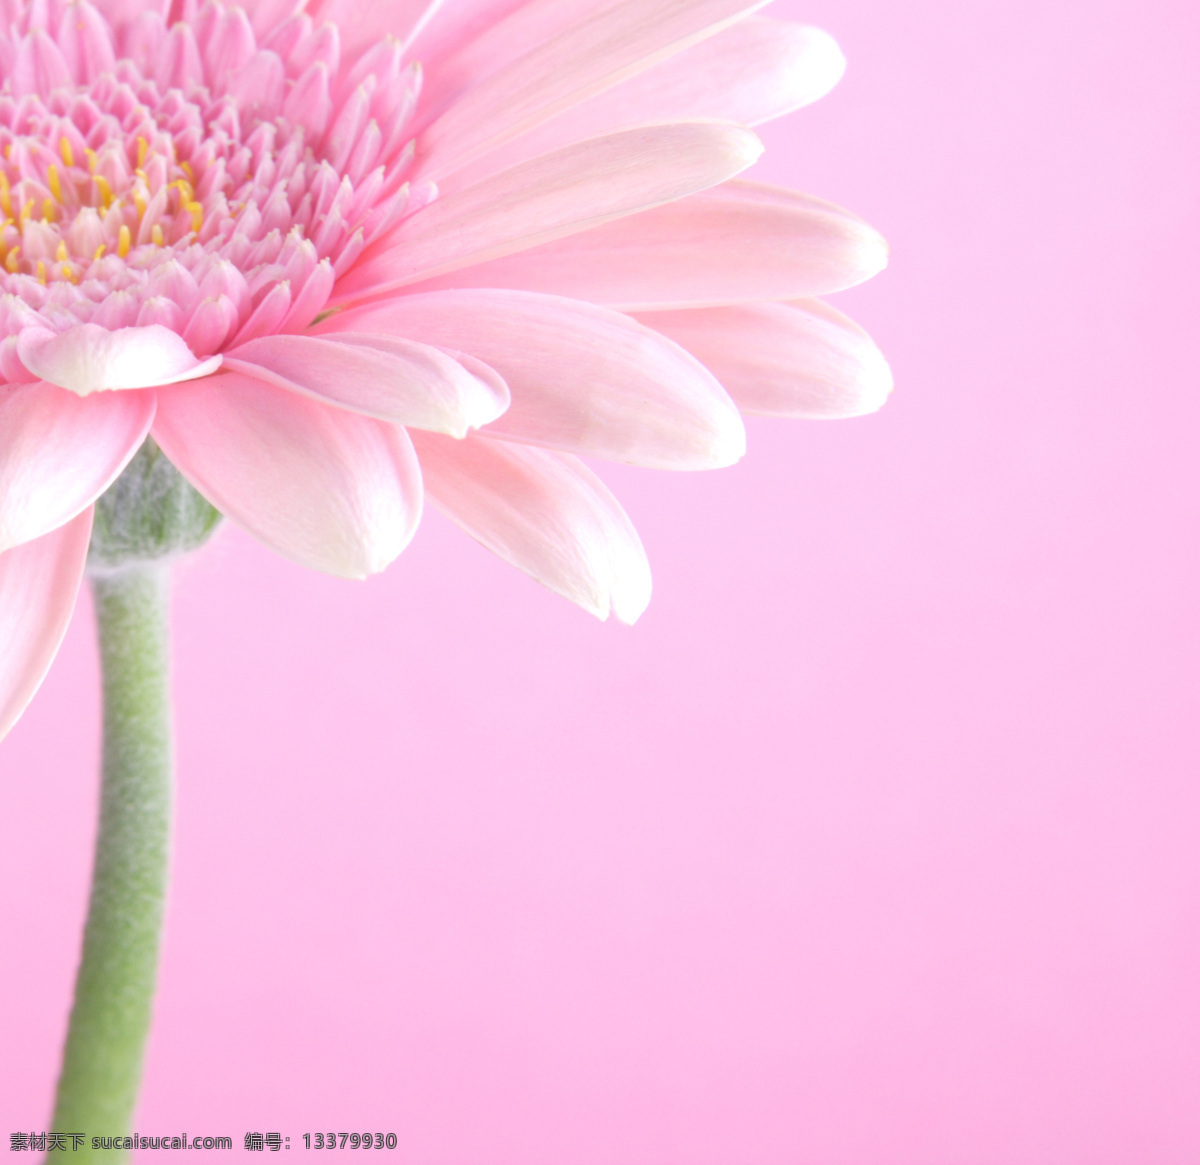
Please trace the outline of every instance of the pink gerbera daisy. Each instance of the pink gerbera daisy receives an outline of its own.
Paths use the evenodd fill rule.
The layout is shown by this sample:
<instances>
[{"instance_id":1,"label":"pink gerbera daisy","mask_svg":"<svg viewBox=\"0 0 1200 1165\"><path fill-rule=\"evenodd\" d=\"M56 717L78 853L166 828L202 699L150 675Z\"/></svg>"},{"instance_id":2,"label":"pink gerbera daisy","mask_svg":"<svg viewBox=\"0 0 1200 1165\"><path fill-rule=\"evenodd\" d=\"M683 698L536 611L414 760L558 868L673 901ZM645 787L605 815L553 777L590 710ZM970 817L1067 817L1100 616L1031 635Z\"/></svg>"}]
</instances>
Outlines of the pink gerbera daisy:
<instances>
[{"instance_id":1,"label":"pink gerbera daisy","mask_svg":"<svg viewBox=\"0 0 1200 1165\"><path fill-rule=\"evenodd\" d=\"M753 15L764 0L269 0L234 7L215 0L0 0L0 735L18 718L58 650L85 568L95 505L143 447L163 454L206 500L273 550L309 567L356 579L384 568L412 538L426 495L488 548L596 614L634 621L649 600L649 570L633 525L580 455L677 470L728 466L745 450L741 412L800 417L846 416L878 408L892 385L885 362L860 328L812 297L859 283L885 264L883 240L852 214L795 192L735 179L762 151L750 127L818 98L840 78L843 57L826 33Z\"/></svg>"}]
</instances>

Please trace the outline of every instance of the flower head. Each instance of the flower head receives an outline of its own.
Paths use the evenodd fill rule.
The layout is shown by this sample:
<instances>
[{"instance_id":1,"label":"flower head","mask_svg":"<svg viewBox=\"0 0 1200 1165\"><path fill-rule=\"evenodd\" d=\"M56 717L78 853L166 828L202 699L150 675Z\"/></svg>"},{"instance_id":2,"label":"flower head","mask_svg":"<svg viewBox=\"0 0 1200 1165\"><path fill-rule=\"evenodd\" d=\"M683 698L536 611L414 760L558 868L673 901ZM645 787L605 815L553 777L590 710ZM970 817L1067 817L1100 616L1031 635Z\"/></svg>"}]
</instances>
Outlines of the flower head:
<instances>
[{"instance_id":1,"label":"flower head","mask_svg":"<svg viewBox=\"0 0 1200 1165\"><path fill-rule=\"evenodd\" d=\"M734 178L762 152L752 126L822 96L841 76L843 58L827 34L755 15L762 0L269 0L238 7L215 0L0 0L0 734L16 719L46 672L69 618L86 560L93 507L150 436L209 503L291 560L349 578L381 570L412 538L426 494L484 545L596 614L634 621L649 600L649 566L630 520L580 455L679 470L729 465L745 450L741 411L783 416L847 416L879 407L892 382L878 349L845 317L812 298L860 282L885 264L883 240L852 214L798 193Z\"/></svg>"}]
</instances>

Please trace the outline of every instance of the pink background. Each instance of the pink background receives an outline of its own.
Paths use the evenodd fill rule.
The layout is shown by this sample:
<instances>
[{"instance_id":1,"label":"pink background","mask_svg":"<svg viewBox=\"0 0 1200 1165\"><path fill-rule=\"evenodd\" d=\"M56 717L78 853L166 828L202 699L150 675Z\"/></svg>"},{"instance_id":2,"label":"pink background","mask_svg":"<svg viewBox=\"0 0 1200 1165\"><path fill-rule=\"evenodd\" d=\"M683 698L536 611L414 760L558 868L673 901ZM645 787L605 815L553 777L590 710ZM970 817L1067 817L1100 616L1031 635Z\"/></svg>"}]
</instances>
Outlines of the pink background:
<instances>
[{"instance_id":1,"label":"pink background","mask_svg":"<svg viewBox=\"0 0 1200 1165\"><path fill-rule=\"evenodd\" d=\"M303 573L231 531L181 572L176 609L179 752L178 846L161 990L140 1128L218 1134L375 1129L399 1134L398 1162L474 1165L773 1165L777 1163L1151 1165L1200 1161L1200 795L1197 717L1197 245L1200 9L1191 1L1115 2L783 0L773 12L828 27L851 58L847 80L827 101L764 131L770 154L757 172L856 208L891 239L893 267L870 286L839 297L890 354L899 387L879 417L837 424L752 423L750 456L734 470L690 477L605 469L643 534L656 570L656 600L637 629L599 624L493 559L436 514L388 574L361 587ZM0 1133L45 1126L82 919L94 803L98 713L91 615L82 608L49 682L0 753Z\"/></svg>"}]
</instances>

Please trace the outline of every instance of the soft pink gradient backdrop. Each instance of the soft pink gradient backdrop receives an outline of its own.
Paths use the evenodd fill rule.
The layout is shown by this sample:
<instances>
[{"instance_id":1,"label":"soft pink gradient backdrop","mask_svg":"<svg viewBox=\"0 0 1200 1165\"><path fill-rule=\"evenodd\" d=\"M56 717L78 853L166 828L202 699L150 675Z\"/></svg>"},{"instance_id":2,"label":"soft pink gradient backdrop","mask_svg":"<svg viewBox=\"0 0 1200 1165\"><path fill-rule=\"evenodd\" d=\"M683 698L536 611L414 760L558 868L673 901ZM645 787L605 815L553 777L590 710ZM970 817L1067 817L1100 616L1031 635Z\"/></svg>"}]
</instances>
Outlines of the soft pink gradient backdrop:
<instances>
[{"instance_id":1,"label":"soft pink gradient backdrop","mask_svg":"<svg viewBox=\"0 0 1200 1165\"><path fill-rule=\"evenodd\" d=\"M734 470L690 477L605 469L643 533L657 573L655 602L637 629L600 625L493 559L435 514L387 575L360 587L303 573L231 531L181 572L176 607L179 783L176 872L140 1128L222 1134L331 1128L396 1130L404 1165L909 1165L1162 1165L1200 1161L1200 735L1197 730L1197 246L1200 10L1193 2L781 1L773 10L837 34L852 63L841 89L820 105L768 129L762 177L797 185L859 210L892 241L890 272L837 301L868 325L892 359L899 388L881 416L837 424L752 423L749 457ZM44 1128L79 940L94 809L98 714L91 614L84 605L44 691L0 753L0 1132Z\"/></svg>"}]
</instances>

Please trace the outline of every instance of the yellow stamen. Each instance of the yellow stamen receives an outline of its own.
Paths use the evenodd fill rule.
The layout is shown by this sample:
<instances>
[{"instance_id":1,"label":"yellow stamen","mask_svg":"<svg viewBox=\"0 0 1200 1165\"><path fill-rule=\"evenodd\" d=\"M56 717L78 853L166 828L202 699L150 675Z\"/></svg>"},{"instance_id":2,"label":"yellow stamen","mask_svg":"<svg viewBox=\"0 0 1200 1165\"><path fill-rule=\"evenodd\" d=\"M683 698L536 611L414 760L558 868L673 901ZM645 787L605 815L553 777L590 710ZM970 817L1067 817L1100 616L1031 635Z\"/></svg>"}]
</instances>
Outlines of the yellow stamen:
<instances>
[{"instance_id":1,"label":"yellow stamen","mask_svg":"<svg viewBox=\"0 0 1200 1165\"><path fill-rule=\"evenodd\" d=\"M62 202L62 188L57 166L50 163L47 174L49 187L54 200L58 202Z\"/></svg>"},{"instance_id":2,"label":"yellow stamen","mask_svg":"<svg viewBox=\"0 0 1200 1165\"><path fill-rule=\"evenodd\" d=\"M194 189L189 181L183 179L178 179L171 183L167 189L176 188L180 191L181 201L181 205L185 205L195 200Z\"/></svg>"},{"instance_id":3,"label":"yellow stamen","mask_svg":"<svg viewBox=\"0 0 1200 1165\"><path fill-rule=\"evenodd\" d=\"M93 257L93 261L98 261L103 257L107 249L107 244L100 244L94 253Z\"/></svg>"},{"instance_id":4,"label":"yellow stamen","mask_svg":"<svg viewBox=\"0 0 1200 1165\"><path fill-rule=\"evenodd\" d=\"M160 224L156 223L152 226L151 233L151 240L154 245L160 247L164 245L164 235Z\"/></svg>"},{"instance_id":5,"label":"yellow stamen","mask_svg":"<svg viewBox=\"0 0 1200 1165\"><path fill-rule=\"evenodd\" d=\"M146 200L136 188L132 191L136 210L139 222L145 214L147 204Z\"/></svg>"},{"instance_id":6,"label":"yellow stamen","mask_svg":"<svg viewBox=\"0 0 1200 1165\"><path fill-rule=\"evenodd\" d=\"M60 153L66 166L70 167L74 167L74 159L73 150L67 137L63 136L60 141Z\"/></svg>"},{"instance_id":7,"label":"yellow stamen","mask_svg":"<svg viewBox=\"0 0 1200 1165\"><path fill-rule=\"evenodd\" d=\"M36 275L38 282L44 286L46 284L47 278L45 265L43 261L39 260L37 263Z\"/></svg>"},{"instance_id":8,"label":"yellow stamen","mask_svg":"<svg viewBox=\"0 0 1200 1165\"><path fill-rule=\"evenodd\" d=\"M199 233L203 224L203 207L201 203L194 201L187 203L184 209L190 214L192 221L192 229L194 233Z\"/></svg>"},{"instance_id":9,"label":"yellow stamen","mask_svg":"<svg viewBox=\"0 0 1200 1165\"><path fill-rule=\"evenodd\" d=\"M179 163L180 167L188 177L189 182L194 183L194 173L190 165L186 160Z\"/></svg>"},{"instance_id":10,"label":"yellow stamen","mask_svg":"<svg viewBox=\"0 0 1200 1165\"><path fill-rule=\"evenodd\" d=\"M112 204L114 196L111 188L106 178L102 175L96 174L93 179L99 190L103 205L106 208Z\"/></svg>"},{"instance_id":11,"label":"yellow stamen","mask_svg":"<svg viewBox=\"0 0 1200 1165\"><path fill-rule=\"evenodd\" d=\"M72 283L77 283L79 278L69 263L62 263L60 273L62 278Z\"/></svg>"},{"instance_id":12,"label":"yellow stamen","mask_svg":"<svg viewBox=\"0 0 1200 1165\"><path fill-rule=\"evenodd\" d=\"M23 230L25 224L31 219L35 204L33 199L29 199L22 208L20 215L21 230Z\"/></svg>"},{"instance_id":13,"label":"yellow stamen","mask_svg":"<svg viewBox=\"0 0 1200 1165\"><path fill-rule=\"evenodd\" d=\"M6 219L12 220L13 214L11 199L11 190L9 180L6 174L0 171L0 209L2 209Z\"/></svg>"},{"instance_id":14,"label":"yellow stamen","mask_svg":"<svg viewBox=\"0 0 1200 1165\"><path fill-rule=\"evenodd\" d=\"M20 246L17 245L9 252L5 260L5 267L11 273L17 273L19 261Z\"/></svg>"},{"instance_id":15,"label":"yellow stamen","mask_svg":"<svg viewBox=\"0 0 1200 1165\"><path fill-rule=\"evenodd\" d=\"M139 169L144 165L147 154L149 150L149 145L145 138L138 137L138 158L137 165Z\"/></svg>"},{"instance_id":16,"label":"yellow stamen","mask_svg":"<svg viewBox=\"0 0 1200 1165\"><path fill-rule=\"evenodd\" d=\"M94 173L97 165L97 155L95 150L85 147L85 154L88 164L89 173Z\"/></svg>"},{"instance_id":17,"label":"yellow stamen","mask_svg":"<svg viewBox=\"0 0 1200 1165\"><path fill-rule=\"evenodd\" d=\"M129 229L127 225L122 225L119 232L117 253L119 257L123 257L127 256L131 248L131 237Z\"/></svg>"},{"instance_id":18,"label":"yellow stamen","mask_svg":"<svg viewBox=\"0 0 1200 1165\"><path fill-rule=\"evenodd\" d=\"M60 240L56 252L56 260L65 263L69 258L69 256L65 241Z\"/></svg>"},{"instance_id":19,"label":"yellow stamen","mask_svg":"<svg viewBox=\"0 0 1200 1165\"><path fill-rule=\"evenodd\" d=\"M43 199L42 214L43 221L52 222L56 220L56 204L51 198Z\"/></svg>"},{"instance_id":20,"label":"yellow stamen","mask_svg":"<svg viewBox=\"0 0 1200 1165\"><path fill-rule=\"evenodd\" d=\"M7 160L11 160L13 146L11 142L6 144L4 148L4 155Z\"/></svg>"}]
</instances>

